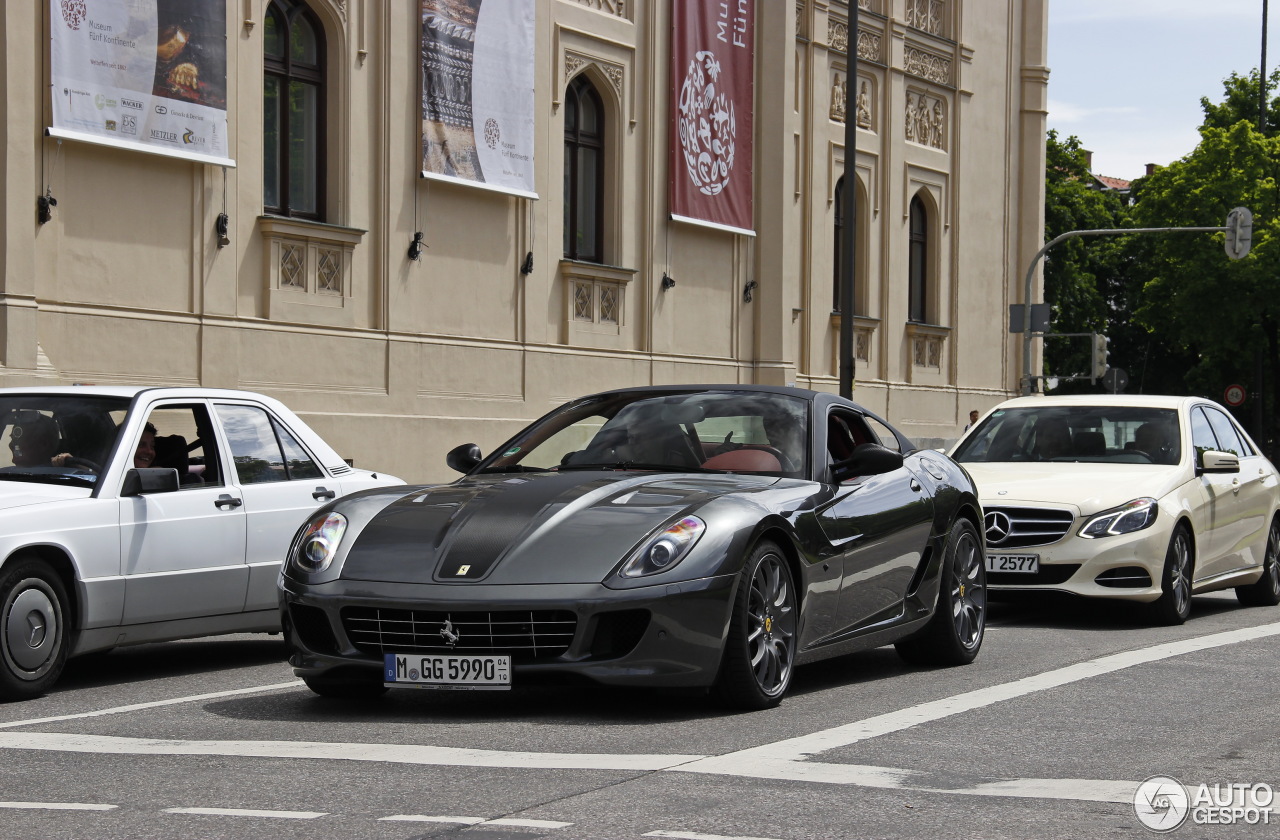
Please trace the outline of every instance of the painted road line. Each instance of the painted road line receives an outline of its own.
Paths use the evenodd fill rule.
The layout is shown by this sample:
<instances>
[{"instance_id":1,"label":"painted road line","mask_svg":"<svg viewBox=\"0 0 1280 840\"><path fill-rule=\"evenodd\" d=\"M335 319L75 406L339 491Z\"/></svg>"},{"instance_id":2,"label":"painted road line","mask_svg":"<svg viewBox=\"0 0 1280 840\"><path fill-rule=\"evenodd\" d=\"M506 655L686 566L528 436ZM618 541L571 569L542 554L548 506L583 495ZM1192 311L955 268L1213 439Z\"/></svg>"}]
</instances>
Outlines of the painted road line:
<instances>
[{"instance_id":1,"label":"painted road line","mask_svg":"<svg viewBox=\"0 0 1280 840\"><path fill-rule=\"evenodd\" d=\"M259 757L267 758L350 760L404 764L531 769L613 770L639 772L661 770L705 758L699 755L587 754L514 752L418 745L276 741L212 741L166 740L109 736L32 732L0 732L0 748L103 754Z\"/></svg>"},{"instance_id":2,"label":"painted road line","mask_svg":"<svg viewBox=\"0 0 1280 840\"><path fill-rule=\"evenodd\" d=\"M485 821L484 825L489 825L515 827L521 827L545 829L560 829L570 827L574 823L566 822L526 819L511 818L502 818Z\"/></svg>"},{"instance_id":3,"label":"painted road line","mask_svg":"<svg viewBox=\"0 0 1280 840\"><path fill-rule=\"evenodd\" d=\"M649 832L640 836L649 837L674 838L681 840L773 840L773 838L765 838L738 836L730 836L688 832L660 831Z\"/></svg>"},{"instance_id":4,"label":"painted road line","mask_svg":"<svg viewBox=\"0 0 1280 840\"><path fill-rule=\"evenodd\" d=\"M174 808L164 809L165 813L189 815L199 815L290 819L314 819L328 815L323 812L316 812L215 808L190 807L192 808Z\"/></svg>"},{"instance_id":5,"label":"painted road line","mask_svg":"<svg viewBox=\"0 0 1280 840\"><path fill-rule=\"evenodd\" d=\"M74 803L8 802L0 802L0 809L52 810L73 810L96 811L106 811L115 809L120 806L109 804Z\"/></svg>"},{"instance_id":6,"label":"painted road line","mask_svg":"<svg viewBox=\"0 0 1280 840\"><path fill-rule=\"evenodd\" d=\"M0 729L7 729L131 712L155 708L256 693L260 693L302 686L303 682L299 680L290 682L225 691L143 703L73 714L0 723Z\"/></svg>"},{"instance_id":7,"label":"painted road line","mask_svg":"<svg viewBox=\"0 0 1280 840\"><path fill-rule=\"evenodd\" d=\"M673 769L677 771L731 775L758 776L770 765L805 761L811 756L995 704L1133 667L1219 647L1280 635L1280 622L1162 644L1106 656L1024 678L948 697L806 735L719 756L702 759Z\"/></svg>"},{"instance_id":8,"label":"painted road line","mask_svg":"<svg viewBox=\"0 0 1280 840\"><path fill-rule=\"evenodd\" d=\"M395 815L379 818L379 821L400 822L419 822L475 825L485 822L487 818L479 817L452 816L413 815Z\"/></svg>"}]
</instances>

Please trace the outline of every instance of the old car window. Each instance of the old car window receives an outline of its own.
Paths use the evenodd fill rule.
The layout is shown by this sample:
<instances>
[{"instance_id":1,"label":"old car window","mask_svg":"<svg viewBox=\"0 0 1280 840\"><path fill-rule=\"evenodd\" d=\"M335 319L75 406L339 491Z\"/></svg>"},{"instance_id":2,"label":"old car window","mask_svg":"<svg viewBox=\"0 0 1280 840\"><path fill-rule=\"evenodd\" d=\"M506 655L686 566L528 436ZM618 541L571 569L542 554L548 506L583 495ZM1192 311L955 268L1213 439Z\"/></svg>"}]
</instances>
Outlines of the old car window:
<instances>
[{"instance_id":1,"label":"old car window","mask_svg":"<svg viewBox=\"0 0 1280 840\"><path fill-rule=\"evenodd\" d=\"M179 487L184 490L198 487L221 486L223 481L219 464L215 439L207 410L204 404L168 405L157 407L146 418L151 427L144 427L122 452L122 457L133 459L130 465L175 469L179 475ZM138 446L152 429L153 433L150 465L136 459L145 449Z\"/></svg>"},{"instance_id":2,"label":"old car window","mask_svg":"<svg viewBox=\"0 0 1280 840\"><path fill-rule=\"evenodd\" d=\"M969 434L955 452L954 457L961 462L1063 461L1068 462L1152 464L1172 465L1177 463L1181 453L1181 441L1174 409L1137 406L1096 405L1049 405L997 409Z\"/></svg>"},{"instance_id":3,"label":"old car window","mask_svg":"<svg viewBox=\"0 0 1280 840\"><path fill-rule=\"evenodd\" d=\"M1242 458L1252 454L1250 449L1239 434L1231 420L1222 412L1207 406L1201 406L1207 417L1219 446L1219 451L1230 452Z\"/></svg>"},{"instance_id":4,"label":"old car window","mask_svg":"<svg viewBox=\"0 0 1280 840\"><path fill-rule=\"evenodd\" d=\"M596 397L573 402L536 424L493 456L480 468L487 472L604 468L707 470L799 475L807 469L808 429L808 402L785 394L708 390L689 392L642 391Z\"/></svg>"},{"instance_id":5,"label":"old car window","mask_svg":"<svg viewBox=\"0 0 1280 840\"><path fill-rule=\"evenodd\" d=\"M226 433L237 475L241 484L253 484L288 481L284 456L266 411L253 406L218 404L216 411Z\"/></svg>"},{"instance_id":6,"label":"old car window","mask_svg":"<svg viewBox=\"0 0 1280 840\"><path fill-rule=\"evenodd\" d=\"M104 469L118 432L117 419L123 417L130 403L126 398L30 394L14 394L0 397L0 480L52 483L93 484Z\"/></svg>"},{"instance_id":7,"label":"old car window","mask_svg":"<svg viewBox=\"0 0 1280 840\"><path fill-rule=\"evenodd\" d=\"M289 480L298 480L322 478L323 473L317 463L291 433L276 418L272 417L271 422L280 444L284 451L286 471Z\"/></svg>"}]
</instances>

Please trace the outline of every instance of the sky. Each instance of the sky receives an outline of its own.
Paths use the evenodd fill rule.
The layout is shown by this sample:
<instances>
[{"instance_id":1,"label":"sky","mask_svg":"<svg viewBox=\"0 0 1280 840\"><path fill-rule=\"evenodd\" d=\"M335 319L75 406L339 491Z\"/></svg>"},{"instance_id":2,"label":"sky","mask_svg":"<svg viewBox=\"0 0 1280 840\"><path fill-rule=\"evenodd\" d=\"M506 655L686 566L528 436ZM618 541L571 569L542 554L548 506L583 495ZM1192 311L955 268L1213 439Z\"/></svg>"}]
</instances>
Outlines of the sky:
<instances>
[{"instance_id":1,"label":"sky","mask_svg":"<svg viewBox=\"0 0 1280 840\"><path fill-rule=\"evenodd\" d=\"M1093 155L1093 173L1131 180L1145 174L1147 163L1165 165L1191 152L1200 140L1197 130L1202 121L1201 96L1218 103L1223 97L1222 80L1234 71L1243 75L1258 67L1261 59L1263 0L1049 0L1048 81L1048 127L1064 138L1074 134ZM1268 20L1267 74L1280 67L1280 0L1270 0Z\"/></svg>"}]
</instances>

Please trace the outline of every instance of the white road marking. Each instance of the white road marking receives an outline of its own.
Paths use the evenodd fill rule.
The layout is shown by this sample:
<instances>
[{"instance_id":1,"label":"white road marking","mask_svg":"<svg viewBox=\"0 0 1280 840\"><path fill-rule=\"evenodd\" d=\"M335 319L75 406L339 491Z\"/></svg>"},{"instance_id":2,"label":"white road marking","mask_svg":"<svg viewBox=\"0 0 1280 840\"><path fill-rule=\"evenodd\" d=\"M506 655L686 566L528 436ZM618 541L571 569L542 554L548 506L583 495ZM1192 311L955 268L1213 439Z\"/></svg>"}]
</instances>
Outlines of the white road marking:
<instances>
[{"instance_id":1,"label":"white road marking","mask_svg":"<svg viewBox=\"0 0 1280 840\"><path fill-rule=\"evenodd\" d=\"M511 818L500 818L486 821L484 825L493 825L515 827L521 827L551 829L557 829L570 827L574 823L566 822Z\"/></svg>"},{"instance_id":2,"label":"white road marking","mask_svg":"<svg viewBox=\"0 0 1280 840\"><path fill-rule=\"evenodd\" d=\"M165 813L192 815L203 815L266 818L299 819L314 819L328 815L323 812L313 812L245 809L215 808L189 807L191 808L174 808L164 809Z\"/></svg>"},{"instance_id":3,"label":"white road marking","mask_svg":"<svg viewBox=\"0 0 1280 840\"><path fill-rule=\"evenodd\" d=\"M501 818L489 819L481 817L454 816L414 815L395 815L379 818L379 821L404 822L420 822L461 824L470 826L485 825L550 829L558 829L570 827L574 823L553 821L510 818Z\"/></svg>"},{"instance_id":4,"label":"white road marking","mask_svg":"<svg viewBox=\"0 0 1280 840\"><path fill-rule=\"evenodd\" d=\"M52 810L70 810L103 811L113 810L120 806L112 804L63 803L17 802L0 802L0 809Z\"/></svg>"},{"instance_id":5,"label":"white road marking","mask_svg":"<svg viewBox=\"0 0 1280 840\"><path fill-rule=\"evenodd\" d=\"M774 840L771 838L763 838L739 836L729 836L687 832L665 831L660 830L647 833L641 836L648 837L675 838L682 840Z\"/></svg>"},{"instance_id":6,"label":"white road marking","mask_svg":"<svg viewBox=\"0 0 1280 840\"><path fill-rule=\"evenodd\" d=\"M303 686L301 679L291 682L245 688L129 705L73 714L0 723L0 729L6 729L130 712L161 707L255 693L260 693Z\"/></svg>"},{"instance_id":7,"label":"white road marking","mask_svg":"<svg viewBox=\"0 0 1280 840\"><path fill-rule=\"evenodd\" d=\"M0 748L103 754L217 756L368 761L404 764L530 769L565 769L610 770L641 772L667 769L706 757L698 755L620 755L513 752L417 745L275 741L212 741L168 740L91 735L32 732L0 732Z\"/></svg>"}]
</instances>

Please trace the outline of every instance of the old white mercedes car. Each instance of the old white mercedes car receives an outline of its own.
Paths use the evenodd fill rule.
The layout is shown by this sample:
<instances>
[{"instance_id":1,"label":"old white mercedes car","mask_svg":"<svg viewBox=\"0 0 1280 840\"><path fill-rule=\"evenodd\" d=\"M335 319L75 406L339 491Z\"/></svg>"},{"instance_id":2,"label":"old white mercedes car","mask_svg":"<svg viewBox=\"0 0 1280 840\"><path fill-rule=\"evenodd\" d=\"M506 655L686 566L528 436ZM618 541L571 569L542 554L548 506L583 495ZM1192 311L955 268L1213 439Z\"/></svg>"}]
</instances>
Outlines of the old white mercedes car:
<instances>
[{"instance_id":1,"label":"old white mercedes car","mask_svg":"<svg viewBox=\"0 0 1280 840\"><path fill-rule=\"evenodd\" d=\"M1085 395L1064 397L1024 397L1003 402L966 432L950 453L974 478L984 512L988 583L991 590L1058 590L1078 595L1146 602L1157 623L1180 624L1188 618L1192 594L1234 588L1243 605L1280 605L1280 572L1276 569L1280 541L1280 485L1275 468L1224 408L1208 400L1182 397Z\"/></svg>"},{"instance_id":2,"label":"old white mercedes car","mask_svg":"<svg viewBox=\"0 0 1280 840\"><path fill-rule=\"evenodd\" d=\"M239 632L279 631L276 578L294 532L313 510L339 496L372 486L403 483L398 478L351 467L281 402L251 392L197 388L53 387L0 389L0 700L39 696L57 680L68 657L122 645Z\"/></svg>"}]
</instances>

